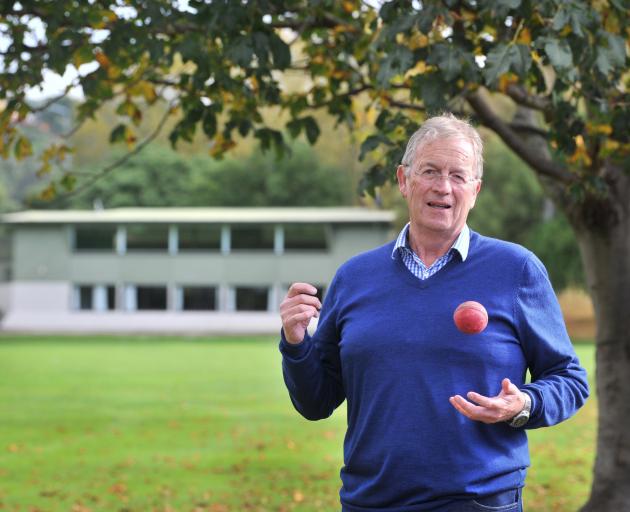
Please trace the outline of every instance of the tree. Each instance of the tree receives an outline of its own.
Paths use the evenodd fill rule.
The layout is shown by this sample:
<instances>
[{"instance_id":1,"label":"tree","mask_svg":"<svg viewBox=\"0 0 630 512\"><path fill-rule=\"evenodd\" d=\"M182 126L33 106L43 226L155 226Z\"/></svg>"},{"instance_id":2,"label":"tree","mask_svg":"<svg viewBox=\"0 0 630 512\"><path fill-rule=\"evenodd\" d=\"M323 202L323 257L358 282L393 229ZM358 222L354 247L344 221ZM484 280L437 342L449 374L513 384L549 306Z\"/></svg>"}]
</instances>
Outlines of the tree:
<instances>
[{"instance_id":1,"label":"tree","mask_svg":"<svg viewBox=\"0 0 630 512\"><path fill-rule=\"evenodd\" d=\"M89 209L99 203L106 208L143 206L158 207L178 206L182 207L197 206L217 207L222 206L258 207L267 206L329 206L352 205L354 193L350 176L341 169L321 164L312 148L304 144L296 144L291 149L291 155L279 160L270 154L261 155L257 150L246 158L227 158L219 162L204 155L185 156L164 146L154 145L121 166L116 172L104 177L82 192L63 201L54 203L54 207ZM93 170L82 168L78 171L91 175L109 162L97 162L92 164ZM50 202L40 200L33 206L46 208ZM109 160L121 158L120 152L115 152Z\"/></svg>"},{"instance_id":2,"label":"tree","mask_svg":"<svg viewBox=\"0 0 630 512\"><path fill-rule=\"evenodd\" d=\"M144 107L163 97L169 103L164 116L179 116L170 136L172 143L191 139L199 128L211 139L213 155L220 155L233 146L239 136L254 136L262 146L283 153L286 139L269 107L278 107L288 114L285 131L313 142L320 136L313 110L324 109L342 123L353 126L357 104L364 104L375 117L376 132L365 139L362 153L378 160L368 169L363 185L368 192L392 177L405 140L426 112L447 109L470 114L481 124L493 130L538 176L546 192L576 232L597 319L597 384L600 410L596 460L591 498L582 510L604 512L627 508L626 486L630 478L630 431L623 426L630 415L630 343L630 218L630 122L628 94L628 0L567 1L543 0L462 0L390 1L377 8L354 0L262 0L257 2L146 0L126 0L85 2L32 0L4 3L0 10L0 29L9 43L2 50L4 72L0 78L0 98L5 102L0 119L1 153L29 154L29 140L20 133L19 124L33 109L25 100L25 89L40 82L43 68L62 73L69 64L81 69L76 81L86 97L78 113L78 122L95 115L106 101L116 100L121 122L112 132L109 140L137 144L134 126L141 121ZM302 73L310 79L305 89L282 89L283 78L288 73ZM44 154L44 164L52 162L62 150L58 146ZM496 111L498 97L508 100L512 108Z\"/></svg>"}]
</instances>

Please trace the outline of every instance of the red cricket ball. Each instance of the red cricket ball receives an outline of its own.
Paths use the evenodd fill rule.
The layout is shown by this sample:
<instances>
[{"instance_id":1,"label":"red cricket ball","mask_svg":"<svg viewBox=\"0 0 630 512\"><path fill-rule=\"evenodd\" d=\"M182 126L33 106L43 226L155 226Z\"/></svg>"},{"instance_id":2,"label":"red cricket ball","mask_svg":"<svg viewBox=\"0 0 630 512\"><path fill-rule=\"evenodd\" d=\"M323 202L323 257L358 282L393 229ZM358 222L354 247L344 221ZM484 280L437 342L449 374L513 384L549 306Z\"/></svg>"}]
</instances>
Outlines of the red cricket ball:
<instances>
[{"instance_id":1,"label":"red cricket ball","mask_svg":"<svg viewBox=\"0 0 630 512\"><path fill-rule=\"evenodd\" d=\"M465 301L456 308L453 317L455 324L460 331L467 334L476 334L482 332L486 327L488 323L488 313L482 304L474 301Z\"/></svg>"}]
</instances>

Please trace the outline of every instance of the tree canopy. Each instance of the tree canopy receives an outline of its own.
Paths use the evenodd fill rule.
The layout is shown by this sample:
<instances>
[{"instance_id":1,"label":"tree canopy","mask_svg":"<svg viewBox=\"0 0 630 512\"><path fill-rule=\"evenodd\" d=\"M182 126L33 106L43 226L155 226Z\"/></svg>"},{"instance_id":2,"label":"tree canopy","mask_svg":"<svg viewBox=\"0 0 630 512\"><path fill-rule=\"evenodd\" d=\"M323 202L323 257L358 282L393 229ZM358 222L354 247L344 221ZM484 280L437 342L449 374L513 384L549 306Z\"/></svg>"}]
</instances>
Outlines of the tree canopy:
<instances>
[{"instance_id":1,"label":"tree canopy","mask_svg":"<svg viewBox=\"0 0 630 512\"><path fill-rule=\"evenodd\" d=\"M0 152L24 157L32 152L29 138L20 132L20 124L35 108L26 101L26 91L40 83L45 69L63 74L70 65L80 70L72 85L80 86L86 99L78 110L77 123L94 116L107 101L116 100L120 122L110 133L111 142L138 143L136 132L146 106L165 99L165 114L179 117L169 136L173 144L192 138L196 130L202 130L212 142L212 154L220 155L231 148L239 136L253 135L264 148L285 149L285 134L264 113L265 107L278 107L290 114L284 127L291 136L302 134L312 143L319 137L319 126L311 111L324 108L340 122L352 124L357 116L353 98L363 92L369 109L376 111L376 133L364 140L364 153L381 147L384 158L369 169L366 184L368 189L391 177L403 141L416 126L419 113L444 109L467 110L500 134L509 146L540 173L558 181L578 195L606 188L597 170L602 160L626 160L630 148L626 66L627 6L625 0L575 1L568 2L511 0L422 2L391 1L377 9L360 1L261 1L257 2L144 0L35 2L5 2L0 9L0 31L5 39L0 94L4 106L0 119ZM518 105L539 111L545 127L515 125L493 110L486 91L501 93ZM543 132L553 155L532 154L518 134L524 129ZM61 142L43 152L41 165L44 172L67 151ZM286 90L282 80L290 73L301 73L310 80L303 90ZM75 181L66 176L61 183L70 187Z\"/></svg>"}]
</instances>

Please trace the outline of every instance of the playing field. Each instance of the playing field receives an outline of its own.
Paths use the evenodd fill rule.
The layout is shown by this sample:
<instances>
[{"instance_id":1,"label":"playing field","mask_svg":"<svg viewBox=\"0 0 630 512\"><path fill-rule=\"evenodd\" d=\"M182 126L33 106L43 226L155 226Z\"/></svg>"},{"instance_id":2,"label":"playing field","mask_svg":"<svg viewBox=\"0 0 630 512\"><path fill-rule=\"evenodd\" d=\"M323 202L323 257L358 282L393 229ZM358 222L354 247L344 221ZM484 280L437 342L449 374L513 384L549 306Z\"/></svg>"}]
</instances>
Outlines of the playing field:
<instances>
[{"instance_id":1,"label":"playing field","mask_svg":"<svg viewBox=\"0 0 630 512\"><path fill-rule=\"evenodd\" d=\"M226 339L91 337L5 337L0 337L0 510L31 512L158 511L162 512L338 510L339 472L345 423L344 406L326 421L307 422L294 411L282 382L277 341L268 338ZM574 511L587 498L595 438L596 402L593 398L575 418L555 428L530 432L532 467L525 492L526 507L532 511ZM594 350L591 344L576 347L581 359L593 378Z\"/></svg>"}]
</instances>

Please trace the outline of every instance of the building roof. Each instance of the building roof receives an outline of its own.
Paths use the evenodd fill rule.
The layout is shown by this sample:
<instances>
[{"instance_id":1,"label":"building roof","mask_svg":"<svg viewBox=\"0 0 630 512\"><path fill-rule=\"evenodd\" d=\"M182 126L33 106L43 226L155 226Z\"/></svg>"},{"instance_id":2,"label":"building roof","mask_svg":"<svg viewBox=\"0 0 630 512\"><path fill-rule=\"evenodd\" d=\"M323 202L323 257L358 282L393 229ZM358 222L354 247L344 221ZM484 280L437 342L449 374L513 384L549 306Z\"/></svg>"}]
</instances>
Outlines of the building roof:
<instances>
[{"instance_id":1,"label":"building roof","mask_svg":"<svg viewBox=\"0 0 630 512\"><path fill-rule=\"evenodd\" d=\"M50 224L109 223L113 224L126 223L391 223L395 217L394 211L378 210L356 207L329 207L307 208L290 207L282 208L207 208L203 207L169 208L117 208L98 210L29 210L1 215L2 222L10 224Z\"/></svg>"}]
</instances>

